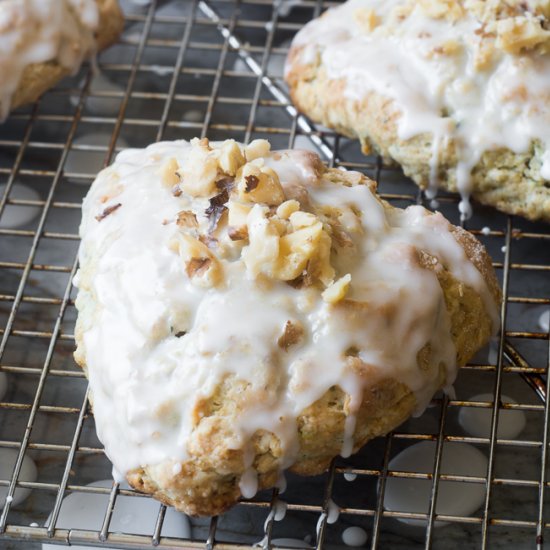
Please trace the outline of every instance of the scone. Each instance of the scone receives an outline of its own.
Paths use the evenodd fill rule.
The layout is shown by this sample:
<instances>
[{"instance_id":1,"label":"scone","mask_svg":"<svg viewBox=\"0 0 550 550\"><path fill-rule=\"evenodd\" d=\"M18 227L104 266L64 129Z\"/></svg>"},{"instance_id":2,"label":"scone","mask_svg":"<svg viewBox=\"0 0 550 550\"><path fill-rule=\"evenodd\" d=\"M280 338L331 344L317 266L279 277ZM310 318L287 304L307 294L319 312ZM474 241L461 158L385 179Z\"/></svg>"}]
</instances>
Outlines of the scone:
<instances>
[{"instance_id":1,"label":"scone","mask_svg":"<svg viewBox=\"0 0 550 550\"><path fill-rule=\"evenodd\" d=\"M488 339L498 324L499 289L490 260L482 245L470 234L418 205L398 210L376 196L374 183L360 173L324 167L317 155L303 150L271 152L268 141L258 140L245 147L232 140L219 143L197 140L161 142L140 150L125 150L97 177L84 201L77 296L76 359L88 375L97 432L115 469L135 487L190 515L211 515L223 512L242 496L252 497L258 489L274 486L285 469L307 475L322 473L335 455L349 456L373 437L384 434L426 407L435 391L452 386L458 370Z\"/></svg>"},{"instance_id":2,"label":"scone","mask_svg":"<svg viewBox=\"0 0 550 550\"><path fill-rule=\"evenodd\" d=\"M117 0L1 0L0 5L0 98L0 121L6 118L10 110L35 100L64 77L78 70L83 60L111 44L117 39L123 28L123 17Z\"/></svg>"},{"instance_id":3,"label":"scone","mask_svg":"<svg viewBox=\"0 0 550 550\"><path fill-rule=\"evenodd\" d=\"M346 135L359 138L366 154L373 150L401 165L406 173L433 198L438 187L462 193L460 208L465 219L470 215L469 195L505 212L550 222L550 2L535 0L349 0L306 25L295 37L287 61L285 72L293 100L298 108L313 119Z\"/></svg>"}]
</instances>

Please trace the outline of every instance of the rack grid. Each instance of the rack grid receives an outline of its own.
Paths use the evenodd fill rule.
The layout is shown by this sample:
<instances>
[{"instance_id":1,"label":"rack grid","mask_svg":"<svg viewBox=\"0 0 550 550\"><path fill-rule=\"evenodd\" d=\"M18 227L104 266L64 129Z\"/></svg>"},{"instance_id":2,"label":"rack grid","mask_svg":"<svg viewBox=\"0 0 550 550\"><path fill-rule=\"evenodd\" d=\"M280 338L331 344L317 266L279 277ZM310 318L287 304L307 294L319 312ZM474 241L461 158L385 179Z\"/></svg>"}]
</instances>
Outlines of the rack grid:
<instances>
[{"instance_id":1,"label":"rack grid","mask_svg":"<svg viewBox=\"0 0 550 550\"><path fill-rule=\"evenodd\" d=\"M546 376L549 365L550 334L538 321L550 308L550 229L479 206L466 227L488 247L503 288L501 336L471 364L463 368L456 385L456 397L436 396L427 414L370 443L355 457L334 460L327 474L310 480L291 476L286 494L265 490L221 517L193 522L193 539L181 540L161 535L166 509L160 505L154 528L149 535L113 532L108 528L119 497L149 498L113 483L111 488L90 487L86 484L111 471L95 434L85 378L72 360L75 312L71 282L77 268L78 227L81 201L97 170L85 166L110 163L116 151L127 145L141 147L155 140L207 136L211 139L233 138L245 142L267 136L275 148L306 147L317 151L328 164L359 170L376 179L382 196L397 206L424 202L423 196L395 167L385 165L380 157L362 157L357 144L311 122L298 114L288 99L281 72L290 39L303 24L337 2L314 0L175 0L133 4L126 2L126 30L117 45L99 56L98 68L116 87L95 85L93 67L87 67L29 108L16 111L0 129L0 227L0 372L8 376L8 392L0 403L0 448L16 449L17 459L11 476L0 481L11 497L17 487L33 491L23 507L6 503L0 515L0 548L40 548L40 542L124 548L244 548L262 539L264 547L271 548L278 537L305 537L311 548L338 548L343 527L358 525L369 533L368 548L447 548L450 539L465 548L540 548L550 525L547 466L549 405L546 396ZM64 496L75 492L108 496L102 527L96 530L57 527L56 523ZM386 481L392 478L426 479L432 484L428 514L393 511L384 508ZM485 496L483 506L472 516L447 516L435 513L441 482L483 485ZM442 474L441 453L449 443L475 445L487 456L489 465L485 476ZM419 441L435 441L436 452L431 473L394 471L388 465L395 452ZM472 407L491 410L491 427L487 438L464 435L456 419L459 410ZM515 440L498 437L499 416L504 409L522 411L528 420L525 430ZM38 465L38 479L34 483L17 480L25 454L33 457ZM36 217L20 228L1 225L8 215L35 209ZM436 207L458 224L455 195L442 194ZM275 523L275 507L280 500L287 502L286 518ZM333 525L327 522L333 501L340 507L340 520ZM20 198L17 191L24 185L33 189L37 198ZM469 397L485 389L493 399L473 402ZM502 393L514 395L515 403L501 402ZM402 520L416 520L422 526L411 527ZM353 483L344 480L344 474L358 476Z\"/></svg>"}]
</instances>

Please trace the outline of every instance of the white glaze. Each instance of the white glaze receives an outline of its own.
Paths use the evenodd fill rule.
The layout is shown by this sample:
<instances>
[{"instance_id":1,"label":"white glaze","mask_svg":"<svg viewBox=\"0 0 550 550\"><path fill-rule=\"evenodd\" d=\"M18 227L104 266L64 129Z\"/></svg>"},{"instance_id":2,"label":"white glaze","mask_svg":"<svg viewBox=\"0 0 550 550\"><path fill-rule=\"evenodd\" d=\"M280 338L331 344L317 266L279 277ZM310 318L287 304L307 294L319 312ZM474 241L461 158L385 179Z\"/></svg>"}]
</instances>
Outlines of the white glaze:
<instances>
[{"instance_id":1,"label":"white glaze","mask_svg":"<svg viewBox=\"0 0 550 550\"><path fill-rule=\"evenodd\" d=\"M535 139L542 142L543 151L540 178L550 180L550 112L548 101L550 86L550 55L531 51L514 55L497 49L493 61L483 66L476 65L476 53L480 47L482 23L469 11L460 19L428 17L418 3L402 24L395 22L393 10L412 3L405 0L349 0L342 5L330 10L322 17L307 24L295 37L294 46L303 46L300 61L311 64L319 55L330 79L345 79L345 96L360 101L367 93L374 92L392 98L402 115L398 122L399 138L406 140L422 134L430 134L433 138L432 157L430 163L431 182L428 189L428 198L434 198L437 185L438 149L451 139L456 143L458 163L456 168L457 186L463 198L460 207L462 218L470 217L471 171L485 152L503 147L518 153L526 153ZM380 24L369 32L364 30L354 17L357 9L373 9ZM458 43L461 49L457 54L441 54L441 48L450 41Z\"/></svg>"},{"instance_id":2,"label":"white glaze","mask_svg":"<svg viewBox=\"0 0 550 550\"><path fill-rule=\"evenodd\" d=\"M357 476L357 474L353 473L350 468L350 470L345 472L344 475L344 479L349 482L352 482L356 480Z\"/></svg>"},{"instance_id":3,"label":"white glaze","mask_svg":"<svg viewBox=\"0 0 550 550\"><path fill-rule=\"evenodd\" d=\"M417 513L428 513L433 481L426 479L415 479L391 477L387 479L384 497L384 508L394 511ZM471 515L483 502L485 495L485 488L484 484L439 480L436 514L453 515L464 517ZM480 477L486 476L488 460L483 453L471 445L464 443L446 442L443 447L440 474ZM428 473L433 472L436 443L432 441L424 441L408 447L392 459L389 464L390 470L407 472ZM425 526L427 521L407 518L397 518L403 522L411 525ZM446 522L436 521L434 526L444 526Z\"/></svg>"},{"instance_id":4,"label":"white glaze","mask_svg":"<svg viewBox=\"0 0 550 550\"><path fill-rule=\"evenodd\" d=\"M10 481L13 474L13 469L15 465L19 451L15 449L5 448L0 448L0 479ZM21 467L18 478L18 482L34 482L37 478L37 468L33 460L27 455L25 455ZM31 494L31 489L27 488L17 487L11 501L11 506L16 506L25 500ZM0 486L0 510L2 509L7 498L8 486Z\"/></svg>"},{"instance_id":5,"label":"white glaze","mask_svg":"<svg viewBox=\"0 0 550 550\"><path fill-rule=\"evenodd\" d=\"M58 529L76 529L92 531L100 531L108 505L109 494L73 492L63 499L56 525ZM152 536L159 512L159 503L150 498L144 498L118 495L110 525L110 532L119 532L131 534ZM191 530L188 517L169 507L166 512L161 533L165 537L172 537L180 539L186 539L191 538ZM86 485L90 487L110 488L113 480L102 480ZM41 550L57 550L59 546L43 542ZM71 550L87 550L93 547L83 545L73 545ZM103 550L112 550L112 547L105 546ZM128 485L123 485L121 489L128 489Z\"/></svg>"},{"instance_id":6,"label":"white glaze","mask_svg":"<svg viewBox=\"0 0 550 550\"><path fill-rule=\"evenodd\" d=\"M461 407L458 416L459 423L468 434L476 437L489 438L491 434L493 407L488 408L470 407ZM525 413L521 410L501 409L499 412L497 435L498 439L516 439L523 430L526 423ZM494 395L490 393L486 393L473 396L468 401L481 402L494 402ZM516 404L515 400L505 395L501 395L501 402Z\"/></svg>"},{"instance_id":7,"label":"white glaze","mask_svg":"<svg viewBox=\"0 0 550 550\"><path fill-rule=\"evenodd\" d=\"M367 533L362 527L353 526L345 529L342 534L342 540L347 546L356 547L360 547L365 545L368 539Z\"/></svg>"},{"instance_id":8,"label":"white glaze","mask_svg":"<svg viewBox=\"0 0 550 550\"><path fill-rule=\"evenodd\" d=\"M40 206L6 204L5 208L0 217L0 228L16 228L24 226L31 222L39 214L41 210ZM13 186L10 193L10 199L34 201L40 201L42 197L33 189L17 181ZM6 184L0 185L0 197L5 194Z\"/></svg>"},{"instance_id":9,"label":"white glaze","mask_svg":"<svg viewBox=\"0 0 550 550\"><path fill-rule=\"evenodd\" d=\"M81 232L80 264L85 266L96 259L92 272L81 271L74 281L78 288L94 293L97 309L93 325L83 335L98 435L115 467L121 474L140 465L185 459L192 430L192 412L198 400L209 396L227 372L249 382L259 393L235 419L231 448L245 448L245 472L239 485L244 496L250 498L256 493L257 479L247 441L259 428L277 434L285 451L282 468L292 465L297 452L296 416L336 384L350 395L350 424L361 402L364 385L380 377L390 376L408 385L416 396L418 412L426 406L437 388L436 368L420 370L416 363L417 352L428 342L433 350L433 365L446 364L447 384L453 383L457 369L455 351L441 289L434 273L421 268L414 260L414 245L438 257L455 276L478 291L496 320L496 310L483 279L450 232L450 226L444 218L415 205L403 211L385 209L367 186L343 187L326 181L316 182L310 153L294 151L268 157L265 162L277 171L285 189L314 208L330 204L348 212L351 205L363 210L351 254L342 249L332 259L337 278L348 272L353 278L347 298L361 303L368 315L350 316L347 308L337 308L323 301L316 287L296 289L281 281L270 281L269 290L259 284L242 260L233 254L221 259L225 280L219 288L205 289L192 284L185 272L181 259L169 246L181 230L173 221L180 210L193 210L202 225L209 223L204 214L208 199L194 199L185 193L176 198L159 177L159 167L171 157L184 167L190 148L186 141L156 143L143 150L128 150L119 154L114 164L100 173L84 202ZM305 330L305 341L284 351L276 343L288 319L301 322ZM368 381L357 375L343 355L350 347L356 347L360 358L373 367ZM120 203L121 207L99 222L96 218L106 207ZM224 231L218 237L221 248L235 246ZM353 433L350 428L342 451L348 453L353 445ZM377 313L389 309L396 312L389 317ZM186 331L186 335L176 338L171 332Z\"/></svg>"},{"instance_id":10,"label":"white glaze","mask_svg":"<svg viewBox=\"0 0 550 550\"><path fill-rule=\"evenodd\" d=\"M538 322L539 327L545 332L549 332L550 328L550 310L546 310L541 313Z\"/></svg>"},{"instance_id":11,"label":"white glaze","mask_svg":"<svg viewBox=\"0 0 550 550\"><path fill-rule=\"evenodd\" d=\"M31 64L55 61L65 68L72 72L77 70L85 57L93 53L96 47L94 35L99 23L99 13L96 0L3 0L0 4L0 78L0 121L6 117L10 109L12 97L20 82L24 69Z\"/></svg>"}]
</instances>

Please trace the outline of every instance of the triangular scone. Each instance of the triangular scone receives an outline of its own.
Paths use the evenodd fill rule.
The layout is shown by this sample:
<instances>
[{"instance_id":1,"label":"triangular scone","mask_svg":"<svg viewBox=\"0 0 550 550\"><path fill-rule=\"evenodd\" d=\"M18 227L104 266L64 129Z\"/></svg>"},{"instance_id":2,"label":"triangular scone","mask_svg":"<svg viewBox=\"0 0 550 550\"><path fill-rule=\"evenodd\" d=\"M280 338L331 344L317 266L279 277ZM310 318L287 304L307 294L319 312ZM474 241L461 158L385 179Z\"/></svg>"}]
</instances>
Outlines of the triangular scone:
<instances>
[{"instance_id":1,"label":"triangular scone","mask_svg":"<svg viewBox=\"0 0 550 550\"><path fill-rule=\"evenodd\" d=\"M359 138L366 154L373 150L402 166L405 172L433 198L439 187L462 193L460 208L465 219L471 214L469 196L506 212L550 222L550 5L549 1L481 0L349 0L306 25L294 38L285 69L286 77L294 103L311 118L346 135Z\"/></svg>"},{"instance_id":2,"label":"triangular scone","mask_svg":"<svg viewBox=\"0 0 550 550\"><path fill-rule=\"evenodd\" d=\"M17 0L2 0L0 8L0 101L0 121L4 119L12 109L34 101L47 90L55 85L64 77L77 71L84 59L109 46L118 39L124 24L123 16L117 0L28 0L24 2Z\"/></svg>"},{"instance_id":3,"label":"triangular scone","mask_svg":"<svg viewBox=\"0 0 550 550\"><path fill-rule=\"evenodd\" d=\"M84 200L79 269L75 282L78 288L77 359L89 378L97 433L115 467L133 486L191 515L216 515L234 504L241 496L252 497L258 489L273 486L285 469L307 475L322 473L337 454L348 456L374 437L384 434L427 405L436 390L452 386L458 370L489 338L498 325L499 288L487 253L473 236L420 206L397 209L377 197L374 182L357 172L325 168L317 155L303 150L271 152L269 142L260 139L245 147L231 140L220 143L198 140L160 143L120 153L114 164L101 172Z\"/></svg>"}]
</instances>

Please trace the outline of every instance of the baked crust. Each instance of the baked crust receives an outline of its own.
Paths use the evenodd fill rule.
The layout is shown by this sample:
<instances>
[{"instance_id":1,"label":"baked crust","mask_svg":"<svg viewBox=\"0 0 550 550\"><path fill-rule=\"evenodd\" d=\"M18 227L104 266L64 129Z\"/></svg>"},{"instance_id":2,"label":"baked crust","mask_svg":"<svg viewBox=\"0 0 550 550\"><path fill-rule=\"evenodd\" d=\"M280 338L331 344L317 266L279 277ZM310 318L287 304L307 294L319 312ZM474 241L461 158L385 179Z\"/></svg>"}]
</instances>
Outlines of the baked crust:
<instances>
[{"instance_id":1,"label":"baked crust","mask_svg":"<svg viewBox=\"0 0 550 550\"><path fill-rule=\"evenodd\" d=\"M10 110L13 110L23 105L36 101L41 95L54 86L66 76L70 74L70 70L64 67L54 60L45 63L31 64L25 68L18 86L12 97ZM113 44L118 38L123 30L124 22L123 15L117 0L96 0L99 10L99 24L96 36L98 51L102 50Z\"/></svg>"},{"instance_id":2,"label":"baked crust","mask_svg":"<svg viewBox=\"0 0 550 550\"><path fill-rule=\"evenodd\" d=\"M360 139L364 154L378 153L388 162L394 161L400 165L406 175L425 190L430 184L430 162L433 151L433 134L421 134L406 140L399 138L398 124L402 114L397 103L392 99L373 91L365 93L361 100L351 98L345 94L346 80L329 78L319 53L312 61L302 62L305 45L294 45L289 52L286 76L292 100L299 110L313 120L349 137ZM494 207L506 213L520 215L532 220L543 220L550 223L550 183L540 175L545 149L540 141L534 139L527 153L516 153L506 148L486 151L471 173L472 195L477 201ZM456 168L457 164L456 142L451 139L440 145L438 157L436 178L440 187L451 192L457 192Z\"/></svg>"},{"instance_id":3,"label":"baked crust","mask_svg":"<svg viewBox=\"0 0 550 550\"><path fill-rule=\"evenodd\" d=\"M351 349L345 360L362 381L363 391L360 407L352 412L350 395L337 385L330 386L320 398L297 415L297 438L298 450L290 465L277 435L264 429L255 431L242 448L235 448L234 437L236 423L249 404L260 401L271 402L274 393L281 390L275 370L266 376L262 391L234 373L225 375L208 395L197 400L191 412L192 430L186 444L188 458L180 462L169 460L132 469L127 474L127 481L137 490L152 494L155 498L190 515L197 516L220 514L236 503L241 496L240 480L251 465L258 475L258 489L275 486L282 469L287 468L300 475L316 475L326 470L333 458L342 452L346 430L346 419L350 416L357 417L353 438L353 453L371 439L387 433L405 421L418 407L415 395L405 384L362 360ZM443 294L451 328L450 333L455 347L458 365L463 365L488 341L494 329L493 320L480 293L457 279L440 259L421 250L414 249L415 260L421 268L435 272ZM98 303L89 282L93 280L98 258L84 256L86 260L82 262L77 306L79 313L75 334L78 347L74 358L87 374L85 335L96 323ZM500 300L500 292L490 259L483 246L470 233L453 226L449 231L469 260L481 274L496 305ZM332 317L354 318L359 326L374 313L388 326L399 317L399 301L388 302L373 311L373 305L345 298L331 305ZM316 180L322 176L336 186L361 184L373 189L377 185L364 176L335 169L326 169L315 155L311 161ZM441 388L448 384L445 364L436 365L428 343L418 352L416 359L419 369L435 372L434 387ZM389 203L382 203L387 211L396 211ZM436 220L440 215L426 214ZM312 181L307 184L313 187L318 183ZM100 249L93 253L101 256ZM351 173L355 179L351 184Z\"/></svg>"}]
</instances>

